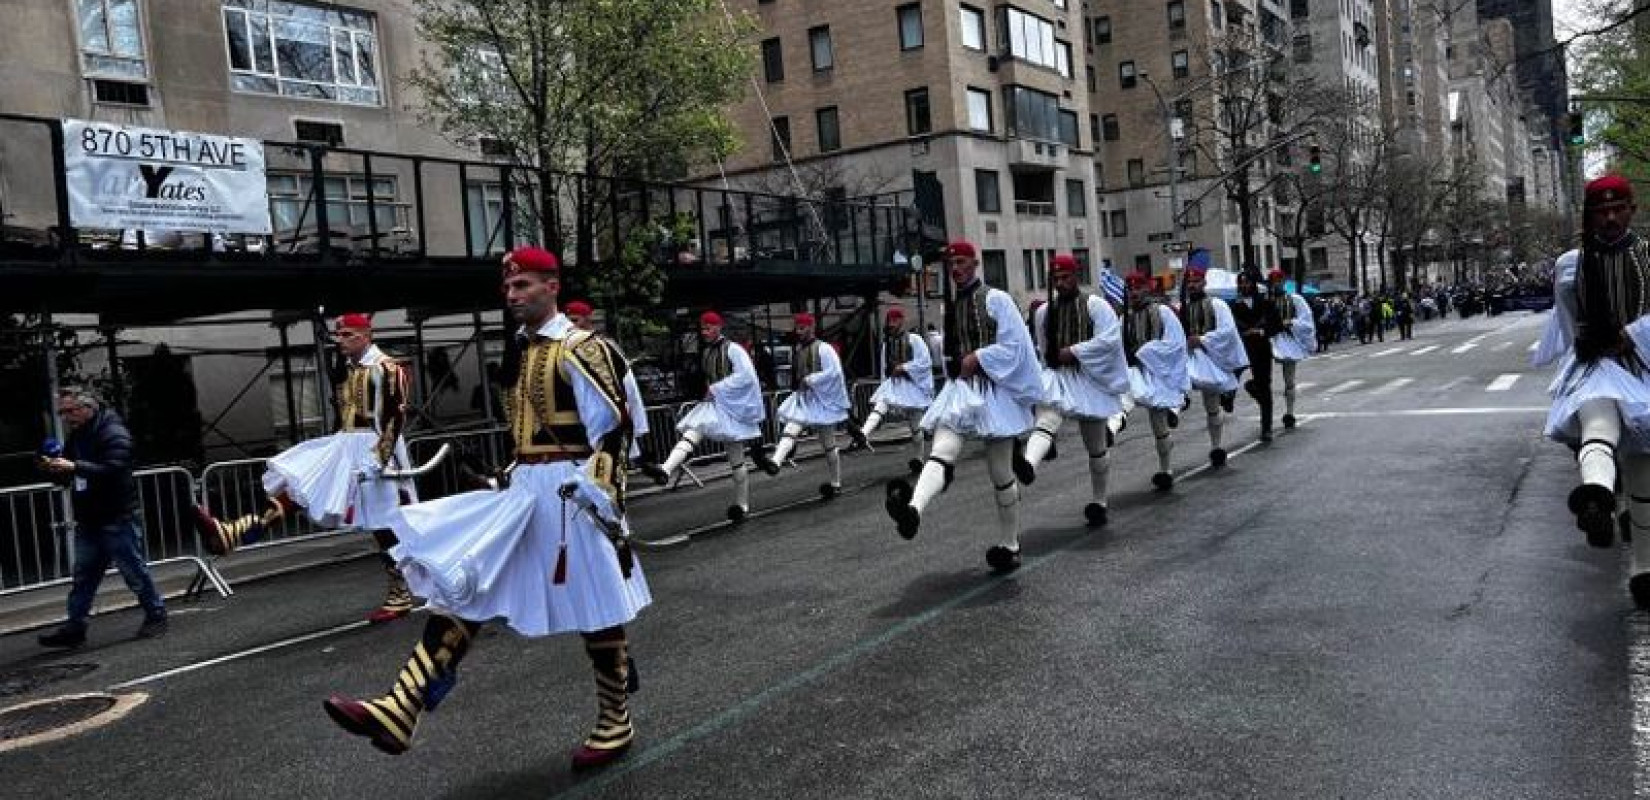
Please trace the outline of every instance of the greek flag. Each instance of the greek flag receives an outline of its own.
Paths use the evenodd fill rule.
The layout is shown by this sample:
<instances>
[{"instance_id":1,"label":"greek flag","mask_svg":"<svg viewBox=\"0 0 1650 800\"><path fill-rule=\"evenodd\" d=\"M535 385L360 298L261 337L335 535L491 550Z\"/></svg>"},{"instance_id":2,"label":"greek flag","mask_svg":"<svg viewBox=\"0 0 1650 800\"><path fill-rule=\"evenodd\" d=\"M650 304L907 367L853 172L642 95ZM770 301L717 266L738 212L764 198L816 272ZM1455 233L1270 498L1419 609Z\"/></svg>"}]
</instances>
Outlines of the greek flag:
<instances>
[{"instance_id":1,"label":"greek flag","mask_svg":"<svg viewBox=\"0 0 1650 800\"><path fill-rule=\"evenodd\" d=\"M1126 287L1124 281L1115 274L1110 268L1100 270L1100 284L1103 295L1106 299L1115 305L1121 305L1125 299Z\"/></svg>"}]
</instances>

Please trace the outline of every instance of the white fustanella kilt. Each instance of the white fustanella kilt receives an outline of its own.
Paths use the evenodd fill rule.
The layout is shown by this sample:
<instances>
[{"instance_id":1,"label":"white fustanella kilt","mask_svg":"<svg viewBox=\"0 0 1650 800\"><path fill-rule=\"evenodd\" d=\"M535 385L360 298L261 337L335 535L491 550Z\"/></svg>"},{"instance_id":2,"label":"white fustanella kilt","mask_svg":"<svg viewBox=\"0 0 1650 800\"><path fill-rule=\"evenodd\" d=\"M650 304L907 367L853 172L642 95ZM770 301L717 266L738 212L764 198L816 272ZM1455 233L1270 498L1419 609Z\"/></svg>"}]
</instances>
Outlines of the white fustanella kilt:
<instances>
[{"instance_id":1,"label":"white fustanella kilt","mask_svg":"<svg viewBox=\"0 0 1650 800\"><path fill-rule=\"evenodd\" d=\"M1550 389L1553 400L1546 423L1545 433L1548 438L1576 447L1581 444L1579 410L1588 400L1607 399L1615 401L1621 414L1623 426L1618 448L1621 452L1641 454L1650 453L1650 376L1636 377L1613 358L1600 358L1589 368L1576 364L1573 355L1567 355Z\"/></svg>"},{"instance_id":2,"label":"white fustanella kilt","mask_svg":"<svg viewBox=\"0 0 1650 800\"><path fill-rule=\"evenodd\" d=\"M1241 384L1233 372L1222 368L1202 349L1191 351L1187 364L1187 372L1193 388L1200 391L1221 392L1235 391Z\"/></svg>"},{"instance_id":3,"label":"white fustanella kilt","mask_svg":"<svg viewBox=\"0 0 1650 800\"><path fill-rule=\"evenodd\" d=\"M1104 420L1123 412L1124 408L1117 395L1104 391L1100 384L1075 369L1062 368L1058 369L1044 367L1042 371L1043 405L1056 409L1067 419Z\"/></svg>"},{"instance_id":4,"label":"white fustanella kilt","mask_svg":"<svg viewBox=\"0 0 1650 800\"><path fill-rule=\"evenodd\" d=\"M1138 366L1130 366L1129 371L1131 393L1139 404L1152 408L1178 410L1183 404L1185 397L1184 387L1167 383Z\"/></svg>"},{"instance_id":5,"label":"white fustanella kilt","mask_svg":"<svg viewBox=\"0 0 1650 800\"><path fill-rule=\"evenodd\" d=\"M873 408L879 403L884 403L890 408L911 411L927 409L933 400L931 391L925 389L914 380L902 377L891 377L884 380L873 393L870 403Z\"/></svg>"},{"instance_id":6,"label":"white fustanella kilt","mask_svg":"<svg viewBox=\"0 0 1650 800\"><path fill-rule=\"evenodd\" d=\"M848 417L848 408L836 408L820 400L816 391L793 391L780 405L777 411L777 416L781 423L792 423L806 427L825 427L835 425L846 421Z\"/></svg>"},{"instance_id":7,"label":"white fustanella kilt","mask_svg":"<svg viewBox=\"0 0 1650 800\"><path fill-rule=\"evenodd\" d=\"M965 437L984 439L1015 438L1028 432L1035 424L1033 406L1016 402L1009 394L994 383L980 378L948 380L922 418L919 426L931 435L937 428L947 428Z\"/></svg>"},{"instance_id":8,"label":"white fustanella kilt","mask_svg":"<svg viewBox=\"0 0 1650 800\"><path fill-rule=\"evenodd\" d=\"M679 433L694 431L700 434L703 438L714 441L743 441L757 438L761 435L760 418L754 423L747 423L735 418L715 402L707 400L697 403L678 421L677 428Z\"/></svg>"},{"instance_id":9,"label":"white fustanella kilt","mask_svg":"<svg viewBox=\"0 0 1650 800\"><path fill-rule=\"evenodd\" d=\"M361 473L376 471L378 464L375 449L379 435L370 429L337 433L304 441L269 459L262 481L266 493L271 496L284 492L319 526L368 530L393 528L399 514L401 492L416 502L416 491L411 481L360 480ZM396 448L397 460L404 466L410 466L404 441L397 440Z\"/></svg>"},{"instance_id":10,"label":"white fustanella kilt","mask_svg":"<svg viewBox=\"0 0 1650 800\"><path fill-rule=\"evenodd\" d=\"M390 551L415 594L427 598L430 608L472 621L503 619L509 628L526 637L569 632L591 632L630 622L652 599L638 559L628 580L623 576L615 548L594 521L572 501L563 502L557 490L580 469L581 461L516 467L508 489L469 492L404 508L395 531L400 543ZM565 584L553 583L566 520Z\"/></svg>"}]
</instances>

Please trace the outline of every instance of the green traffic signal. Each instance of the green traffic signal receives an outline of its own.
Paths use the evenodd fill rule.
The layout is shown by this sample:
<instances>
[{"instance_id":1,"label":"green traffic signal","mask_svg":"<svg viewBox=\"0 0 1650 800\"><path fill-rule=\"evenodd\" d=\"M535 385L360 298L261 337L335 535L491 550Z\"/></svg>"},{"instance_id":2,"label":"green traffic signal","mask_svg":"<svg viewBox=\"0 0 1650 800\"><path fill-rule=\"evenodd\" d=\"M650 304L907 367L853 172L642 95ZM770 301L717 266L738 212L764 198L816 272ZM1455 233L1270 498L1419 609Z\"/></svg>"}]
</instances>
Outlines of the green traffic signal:
<instances>
[{"instance_id":1,"label":"green traffic signal","mask_svg":"<svg viewBox=\"0 0 1650 800\"><path fill-rule=\"evenodd\" d=\"M1580 112L1574 112L1569 115L1569 124L1568 141L1571 146L1581 146L1585 144L1584 120L1584 115Z\"/></svg>"},{"instance_id":2,"label":"green traffic signal","mask_svg":"<svg viewBox=\"0 0 1650 800\"><path fill-rule=\"evenodd\" d=\"M1321 174L1323 169L1321 161L1321 151L1319 145L1311 145L1309 149L1310 157L1309 155L1308 171L1313 174Z\"/></svg>"}]
</instances>

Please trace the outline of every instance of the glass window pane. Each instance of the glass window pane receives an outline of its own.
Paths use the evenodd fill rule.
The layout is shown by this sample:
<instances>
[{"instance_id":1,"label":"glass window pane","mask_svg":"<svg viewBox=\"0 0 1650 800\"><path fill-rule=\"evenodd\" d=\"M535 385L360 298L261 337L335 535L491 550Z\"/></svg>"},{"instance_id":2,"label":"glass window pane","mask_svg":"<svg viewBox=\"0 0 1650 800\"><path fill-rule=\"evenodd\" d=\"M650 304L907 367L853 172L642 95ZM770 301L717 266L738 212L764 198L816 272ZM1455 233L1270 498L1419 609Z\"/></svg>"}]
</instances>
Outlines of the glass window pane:
<instances>
[{"instance_id":1,"label":"glass window pane","mask_svg":"<svg viewBox=\"0 0 1650 800\"><path fill-rule=\"evenodd\" d=\"M348 197L348 185L345 179L341 177L328 177L323 179L323 184L324 192L327 197Z\"/></svg>"},{"instance_id":2,"label":"glass window pane","mask_svg":"<svg viewBox=\"0 0 1650 800\"><path fill-rule=\"evenodd\" d=\"M143 53L136 0L109 0L108 8L111 42L111 51L117 55L141 59Z\"/></svg>"},{"instance_id":3,"label":"glass window pane","mask_svg":"<svg viewBox=\"0 0 1650 800\"><path fill-rule=\"evenodd\" d=\"M339 83L346 84L355 84L354 55L352 38L348 30L338 29L333 29L331 33L333 52L333 68Z\"/></svg>"},{"instance_id":4,"label":"glass window pane","mask_svg":"<svg viewBox=\"0 0 1650 800\"><path fill-rule=\"evenodd\" d=\"M255 70L260 73L274 75L275 71L275 62L269 20L267 16L259 14L247 15L250 26L250 42L252 50Z\"/></svg>"},{"instance_id":5,"label":"glass window pane","mask_svg":"<svg viewBox=\"0 0 1650 800\"><path fill-rule=\"evenodd\" d=\"M85 50L97 52L110 52L103 0L79 0L79 20L82 45Z\"/></svg>"},{"instance_id":6,"label":"glass window pane","mask_svg":"<svg viewBox=\"0 0 1650 800\"><path fill-rule=\"evenodd\" d=\"M967 8L961 8L962 42L965 47L978 50L984 50L984 25L982 12Z\"/></svg>"},{"instance_id":7,"label":"glass window pane","mask_svg":"<svg viewBox=\"0 0 1650 800\"><path fill-rule=\"evenodd\" d=\"M359 72L358 77L358 85L373 87L378 86L374 56L374 47L375 41L373 35L357 33L355 37L356 53L356 60Z\"/></svg>"},{"instance_id":8,"label":"glass window pane","mask_svg":"<svg viewBox=\"0 0 1650 800\"><path fill-rule=\"evenodd\" d=\"M380 199L394 199L396 196L396 182L394 178L375 178L373 182L373 192L374 196Z\"/></svg>"},{"instance_id":9,"label":"glass window pane","mask_svg":"<svg viewBox=\"0 0 1650 800\"><path fill-rule=\"evenodd\" d=\"M982 91L970 89L967 96L969 121L970 128L979 131L991 131L990 98L988 93Z\"/></svg>"},{"instance_id":10,"label":"glass window pane","mask_svg":"<svg viewBox=\"0 0 1650 800\"><path fill-rule=\"evenodd\" d=\"M224 21L231 68L235 70L247 70L251 68L250 48L247 40L244 13L225 9L224 14Z\"/></svg>"},{"instance_id":11,"label":"glass window pane","mask_svg":"<svg viewBox=\"0 0 1650 800\"><path fill-rule=\"evenodd\" d=\"M277 19L275 25L276 53L281 77L328 82L333 81L332 58L329 30L326 26L303 22Z\"/></svg>"},{"instance_id":12,"label":"glass window pane","mask_svg":"<svg viewBox=\"0 0 1650 800\"><path fill-rule=\"evenodd\" d=\"M909 49L923 46L923 34L920 7L906 7L899 10L901 44L902 48Z\"/></svg>"}]
</instances>

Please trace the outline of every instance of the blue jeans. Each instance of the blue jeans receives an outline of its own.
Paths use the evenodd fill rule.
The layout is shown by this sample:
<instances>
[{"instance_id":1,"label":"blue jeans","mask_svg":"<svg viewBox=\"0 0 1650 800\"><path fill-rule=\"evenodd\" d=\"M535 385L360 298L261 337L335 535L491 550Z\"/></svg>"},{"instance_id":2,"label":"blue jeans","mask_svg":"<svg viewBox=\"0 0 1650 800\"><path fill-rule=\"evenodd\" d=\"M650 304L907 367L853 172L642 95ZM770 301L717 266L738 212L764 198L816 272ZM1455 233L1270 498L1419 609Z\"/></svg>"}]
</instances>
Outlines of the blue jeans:
<instances>
[{"instance_id":1,"label":"blue jeans","mask_svg":"<svg viewBox=\"0 0 1650 800\"><path fill-rule=\"evenodd\" d=\"M120 572L127 586L137 597L147 620L165 619L166 613L164 604L148 571L140 544L140 529L134 520L126 520L93 529L78 528L74 540L74 565L71 589L67 601L68 626L84 628L103 576L112 563Z\"/></svg>"}]
</instances>

